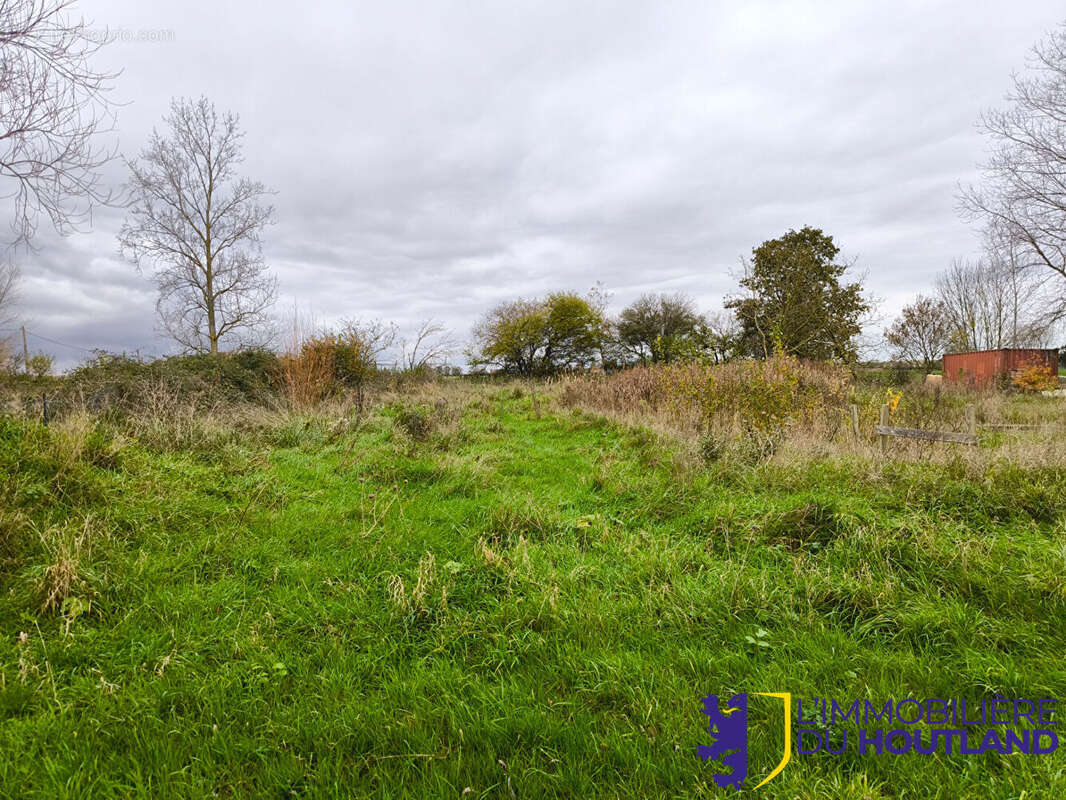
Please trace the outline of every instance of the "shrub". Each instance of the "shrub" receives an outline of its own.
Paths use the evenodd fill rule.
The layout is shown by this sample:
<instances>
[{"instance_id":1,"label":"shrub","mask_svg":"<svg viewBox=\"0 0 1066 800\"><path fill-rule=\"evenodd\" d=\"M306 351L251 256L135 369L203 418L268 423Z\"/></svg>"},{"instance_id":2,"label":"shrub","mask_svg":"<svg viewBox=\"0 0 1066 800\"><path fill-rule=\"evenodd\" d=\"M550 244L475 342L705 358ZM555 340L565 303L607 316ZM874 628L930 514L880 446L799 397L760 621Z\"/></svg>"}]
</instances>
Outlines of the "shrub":
<instances>
[{"instance_id":1,"label":"shrub","mask_svg":"<svg viewBox=\"0 0 1066 800\"><path fill-rule=\"evenodd\" d=\"M29 357L27 364L30 372L37 378L43 378L51 373L54 363L54 357L43 352L39 352Z\"/></svg>"},{"instance_id":2,"label":"shrub","mask_svg":"<svg viewBox=\"0 0 1066 800\"><path fill-rule=\"evenodd\" d=\"M256 376L261 380L271 380L276 379L279 365L277 356L273 351L263 348L250 348L228 355L229 360L240 369L243 373L234 372L234 379L242 375L246 378Z\"/></svg>"},{"instance_id":3,"label":"shrub","mask_svg":"<svg viewBox=\"0 0 1066 800\"><path fill-rule=\"evenodd\" d=\"M315 404L326 398L335 389L335 344L334 337L330 335L313 335L294 344L280 359L283 392L292 407L299 408L306 408Z\"/></svg>"},{"instance_id":4,"label":"shrub","mask_svg":"<svg viewBox=\"0 0 1066 800\"><path fill-rule=\"evenodd\" d=\"M362 325L348 323L341 330L309 334L300 330L297 320L286 355L282 356L282 388L291 404L298 407L313 405L341 389L354 389L360 412L364 406L366 389L380 373L376 359L391 340L392 330L377 323Z\"/></svg>"},{"instance_id":5,"label":"shrub","mask_svg":"<svg viewBox=\"0 0 1066 800\"><path fill-rule=\"evenodd\" d=\"M395 418L398 425L415 441L423 441L427 439L434 429L434 422L429 407L422 405L411 406L403 405L398 405Z\"/></svg>"},{"instance_id":6,"label":"shrub","mask_svg":"<svg viewBox=\"0 0 1066 800\"><path fill-rule=\"evenodd\" d=\"M1036 365L1032 365L1021 370L1012 376L1011 382L1014 387L1027 392L1033 392L1058 389L1058 375L1049 367Z\"/></svg>"},{"instance_id":7,"label":"shrub","mask_svg":"<svg viewBox=\"0 0 1066 800\"><path fill-rule=\"evenodd\" d=\"M278 370L278 358L268 351L254 350L228 354L175 356L146 362L123 355L100 353L91 361L74 370L56 393L50 396L49 403L57 413L68 407L87 405L91 410L136 413L159 406L161 401L170 398L164 405L179 404L205 410L216 405L243 402L261 405L273 405L279 399L275 387Z\"/></svg>"}]
</instances>

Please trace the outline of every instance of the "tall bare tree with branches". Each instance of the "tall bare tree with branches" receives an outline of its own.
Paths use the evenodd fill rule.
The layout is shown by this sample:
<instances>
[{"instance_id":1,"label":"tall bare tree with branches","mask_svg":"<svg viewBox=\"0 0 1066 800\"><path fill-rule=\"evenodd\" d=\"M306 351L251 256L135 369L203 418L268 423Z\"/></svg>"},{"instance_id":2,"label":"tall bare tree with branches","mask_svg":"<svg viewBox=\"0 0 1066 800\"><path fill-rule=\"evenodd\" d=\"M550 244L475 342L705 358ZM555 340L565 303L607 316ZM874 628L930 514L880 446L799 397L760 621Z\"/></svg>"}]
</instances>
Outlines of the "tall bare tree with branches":
<instances>
[{"instance_id":1,"label":"tall bare tree with branches","mask_svg":"<svg viewBox=\"0 0 1066 800\"><path fill-rule=\"evenodd\" d=\"M262 183L238 177L236 171L242 160L240 145L243 136L236 113L218 113L210 101L202 97L197 100L175 99L165 120L169 129L167 137L154 131L148 146L136 160L126 160L131 173L129 188L132 200L129 216L120 233L121 252L139 266L152 265L160 293L157 307L165 331L189 351L218 353L223 336L245 342L262 342L269 322L267 314L276 297L276 279L270 275L262 257L261 232L274 218L274 207L265 201L271 193Z\"/></svg>"},{"instance_id":2,"label":"tall bare tree with branches","mask_svg":"<svg viewBox=\"0 0 1066 800\"><path fill-rule=\"evenodd\" d=\"M1044 312L1047 302L1040 274L1020 269L1009 253L990 249L986 257L975 262L955 262L937 277L937 297L948 321L950 346L958 350L979 350L1009 347L1042 347L1048 344L1054 333L1054 324Z\"/></svg>"},{"instance_id":3,"label":"tall bare tree with branches","mask_svg":"<svg viewBox=\"0 0 1066 800\"><path fill-rule=\"evenodd\" d=\"M981 118L981 127L991 141L991 151L984 168L983 185L965 188L960 199L962 209L969 217L989 222L994 237L1006 240L1023 268L1048 269L1066 280L1066 28L1065 24L1032 49L1028 72L1015 76L1007 108L988 111ZM1048 310L1050 316L1057 319L1066 318L1066 291L1059 290Z\"/></svg>"},{"instance_id":4,"label":"tall bare tree with branches","mask_svg":"<svg viewBox=\"0 0 1066 800\"><path fill-rule=\"evenodd\" d=\"M115 155L113 151L98 145L98 134L110 128L113 121L112 107L105 94L115 74L93 70L90 59L104 42L89 37L82 21L72 21L66 13L73 0L0 0L0 174L8 185L3 194L13 202L12 245L28 244L36 231L41 215L46 216L61 233L76 229L88 218L94 205L110 202L111 194L99 185L99 169Z\"/></svg>"}]
</instances>

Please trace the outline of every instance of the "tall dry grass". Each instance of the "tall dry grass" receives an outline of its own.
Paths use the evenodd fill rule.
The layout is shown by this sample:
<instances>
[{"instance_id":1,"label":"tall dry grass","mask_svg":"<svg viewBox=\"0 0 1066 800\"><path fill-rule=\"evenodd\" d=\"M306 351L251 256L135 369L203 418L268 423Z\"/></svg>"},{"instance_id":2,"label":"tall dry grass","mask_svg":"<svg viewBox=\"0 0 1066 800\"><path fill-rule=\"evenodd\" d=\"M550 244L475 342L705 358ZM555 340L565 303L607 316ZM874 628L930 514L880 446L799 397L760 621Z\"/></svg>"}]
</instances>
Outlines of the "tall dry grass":
<instances>
[{"instance_id":1,"label":"tall dry grass","mask_svg":"<svg viewBox=\"0 0 1066 800\"><path fill-rule=\"evenodd\" d=\"M976 391L960 386L938 386L910 383L898 389L857 384L846 369L831 365L806 363L780 356L764 361L745 361L713 366L695 364L641 367L608 376L577 377L566 380L559 396L564 405L598 413L680 439L692 462L705 462L738 455L744 460L807 461L820 458L855 458L884 461L876 432L882 404L889 404L891 425L928 430L966 431L968 405L975 407L980 447L899 439L889 441L887 458L926 461L960 461L979 471L1002 459L1022 466L1056 466L1066 464L1066 453L1059 444L1066 433L1066 404L1060 399L991 390ZM994 426L1006 424L1033 426L1037 429L998 431ZM858 436L853 433L849 408L857 406Z\"/></svg>"},{"instance_id":2,"label":"tall dry grass","mask_svg":"<svg viewBox=\"0 0 1066 800\"><path fill-rule=\"evenodd\" d=\"M851 388L847 370L833 365L807 363L783 354L765 360L746 360L711 366L696 363L664 366L638 367L609 376L571 379L563 388L562 399L565 404L621 415L656 415L682 432L691 433L713 432L771 436L798 425L823 429L831 436L840 428Z\"/></svg>"},{"instance_id":3,"label":"tall dry grass","mask_svg":"<svg viewBox=\"0 0 1066 800\"><path fill-rule=\"evenodd\" d=\"M284 352L280 358L283 394L293 408L304 409L310 408L325 399L333 389L335 372L334 351L325 340L326 334L320 330L311 316L294 309L287 333Z\"/></svg>"}]
</instances>

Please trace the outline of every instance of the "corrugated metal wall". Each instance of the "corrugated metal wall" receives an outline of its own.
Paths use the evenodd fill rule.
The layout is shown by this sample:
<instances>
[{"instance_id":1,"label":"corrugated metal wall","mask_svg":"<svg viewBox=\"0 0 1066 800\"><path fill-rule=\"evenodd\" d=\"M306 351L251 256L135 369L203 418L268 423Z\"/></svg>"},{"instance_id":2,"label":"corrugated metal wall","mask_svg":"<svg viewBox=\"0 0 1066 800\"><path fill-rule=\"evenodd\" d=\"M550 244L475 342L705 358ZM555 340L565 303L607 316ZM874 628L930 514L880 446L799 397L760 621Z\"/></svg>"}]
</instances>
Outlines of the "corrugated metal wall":
<instances>
[{"instance_id":1,"label":"corrugated metal wall","mask_svg":"<svg viewBox=\"0 0 1066 800\"><path fill-rule=\"evenodd\" d=\"M1036 365L1050 367L1057 375L1058 365L1058 351L1053 349L1002 349L994 350L947 354L943 358L943 374L945 382L962 383L977 387L986 387L1008 379L1013 371Z\"/></svg>"}]
</instances>

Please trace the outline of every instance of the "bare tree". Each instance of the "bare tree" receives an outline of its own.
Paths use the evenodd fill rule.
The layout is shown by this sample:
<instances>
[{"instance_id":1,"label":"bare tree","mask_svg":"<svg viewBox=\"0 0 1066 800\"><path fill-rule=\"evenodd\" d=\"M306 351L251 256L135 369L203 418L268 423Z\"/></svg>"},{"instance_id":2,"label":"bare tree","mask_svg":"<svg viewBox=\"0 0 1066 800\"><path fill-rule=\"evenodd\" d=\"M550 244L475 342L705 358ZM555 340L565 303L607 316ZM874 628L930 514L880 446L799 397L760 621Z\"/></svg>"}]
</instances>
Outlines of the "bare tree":
<instances>
[{"instance_id":1,"label":"bare tree","mask_svg":"<svg viewBox=\"0 0 1066 800\"><path fill-rule=\"evenodd\" d=\"M397 334L397 328L395 324L386 322L380 319L363 321L356 319L342 321L340 336L354 338L360 341L372 365L376 368L382 356L395 342Z\"/></svg>"},{"instance_id":2,"label":"bare tree","mask_svg":"<svg viewBox=\"0 0 1066 800\"><path fill-rule=\"evenodd\" d=\"M420 370L441 365L458 350L459 345L444 324L438 320L429 319L421 323L412 338L401 340L401 359L403 368L407 370Z\"/></svg>"},{"instance_id":3,"label":"bare tree","mask_svg":"<svg viewBox=\"0 0 1066 800\"><path fill-rule=\"evenodd\" d=\"M981 126L991 141L991 152L983 170L985 179L982 186L965 188L960 199L962 209L969 217L985 220L994 226L997 237L1008 241L1020 268L1048 269L1066 280L1066 28L1065 24L1032 49L1028 72L1014 77L1012 92L1008 96L1009 108L987 111L981 118ZM1048 313L1053 319L1066 317L1066 293L1060 290L1052 300Z\"/></svg>"},{"instance_id":4,"label":"bare tree","mask_svg":"<svg viewBox=\"0 0 1066 800\"><path fill-rule=\"evenodd\" d=\"M6 197L14 200L13 245L30 242L43 213L60 232L67 232L88 218L94 205L109 202L111 194L99 186L99 168L114 156L114 152L96 145L97 134L109 128L114 119L105 93L116 74L94 71L89 62L102 43L87 36L83 22L69 20L66 13L73 0L0 0L0 173L11 181Z\"/></svg>"},{"instance_id":5,"label":"bare tree","mask_svg":"<svg viewBox=\"0 0 1066 800\"><path fill-rule=\"evenodd\" d=\"M1036 274L1019 266L1009 255L991 249L986 257L975 262L957 261L937 278L937 295L947 315L951 347L960 350L977 350L1046 345L1055 328L1043 310L1046 305L1042 282Z\"/></svg>"},{"instance_id":6,"label":"bare tree","mask_svg":"<svg viewBox=\"0 0 1066 800\"><path fill-rule=\"evenodd\" d=\"M397 331L395 325L378 320L365 321L349 320L344 322L339 332L332 337L336 345L336 376L339 381L355 390L358 410L361 414L364 409L366 392L379 370L379 362L382 356L394 343Z\"/></svg>"},{"instance_id":7,"label":"bare tree","mask_svg":"<svg viewBox=\"0 0 1066 800\"><path fill-rule=\"evenodd\" d=\"M269 274L262 257L261 231L274 220L274 208L264 201L271 192L261 183L236 176L236 169L242 161L240 147L243 136L236 113L218 114L210 101L202 97L197 100L175 99L165 120L170 130L166 138L154 131L148 145L137 160L127 160L131 175L129 186L132 199L129 216L120 233L121 252L139 266L153 265L160 294L157 306L165 331L191 351L217 353L222 337L239 334L243 342L261 340L268 321L267 311L276 298L276 279Z\"/></svg>"}]
</instances>

